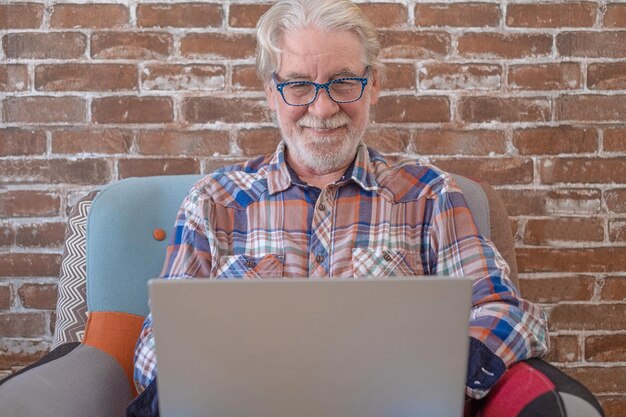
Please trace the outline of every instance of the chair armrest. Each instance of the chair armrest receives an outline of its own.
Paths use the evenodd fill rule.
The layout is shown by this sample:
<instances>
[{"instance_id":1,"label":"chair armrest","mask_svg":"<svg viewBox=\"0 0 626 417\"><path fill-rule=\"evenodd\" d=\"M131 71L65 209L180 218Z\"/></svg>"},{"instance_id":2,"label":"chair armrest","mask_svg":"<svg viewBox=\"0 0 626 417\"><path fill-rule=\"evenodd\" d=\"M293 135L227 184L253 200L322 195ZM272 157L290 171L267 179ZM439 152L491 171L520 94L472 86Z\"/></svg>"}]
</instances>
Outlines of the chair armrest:
<instances>
[{"instance_id":1,"label":"chair armrest","mask_svg":"<svg viewBox=\"0 0 626 417\"><path fill-rule=\"evenodd\" d=\"M127 405L132 399L132 392L126 374L115 359L98 349L87 345L80 345L69 353L57 359L45 363L7 381L0 388L0 402L3 412L10 416L31 417L81 417L85 416L102 417L124 416Z\"/></svg>"}]
</instances>

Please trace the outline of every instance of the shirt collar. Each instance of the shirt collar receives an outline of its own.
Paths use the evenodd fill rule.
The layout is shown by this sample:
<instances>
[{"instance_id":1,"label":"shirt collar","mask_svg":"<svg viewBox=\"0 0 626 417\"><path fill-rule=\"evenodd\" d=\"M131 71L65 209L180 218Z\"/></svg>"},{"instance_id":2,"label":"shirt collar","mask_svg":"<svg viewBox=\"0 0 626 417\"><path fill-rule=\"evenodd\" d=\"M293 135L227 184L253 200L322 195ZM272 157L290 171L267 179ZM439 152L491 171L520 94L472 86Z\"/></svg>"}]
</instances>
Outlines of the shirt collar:
<instances>
[{"instance_id":1,"label":"shirt collar","mask_svg":"<svg viewBox=\"0 0 626 417\"><path fill-rule=\"evenodd\" d=\"M365 190L377 192L379 185L373 172L370 159L369 151L363 142L360 142L357 148L357 153L355 159L348 169L351 173L346 172L340 181L343 182L350 178ZM285 151L286 145L284 141L281 141L269 164L267 176L268 190L271 195L284 191L291 186L293 182L289 170L285 157Z\"/></svg>"}]
</instances>

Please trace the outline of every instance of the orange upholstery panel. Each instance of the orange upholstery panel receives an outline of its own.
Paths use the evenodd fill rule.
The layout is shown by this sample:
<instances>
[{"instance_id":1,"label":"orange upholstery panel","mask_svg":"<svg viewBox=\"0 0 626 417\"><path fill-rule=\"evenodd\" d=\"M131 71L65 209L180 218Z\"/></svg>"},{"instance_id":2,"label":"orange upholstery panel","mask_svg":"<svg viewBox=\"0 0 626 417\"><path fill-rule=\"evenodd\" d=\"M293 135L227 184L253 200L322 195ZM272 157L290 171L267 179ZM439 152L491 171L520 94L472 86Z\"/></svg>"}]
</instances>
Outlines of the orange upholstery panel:
<instances>
[{"instance_id":1,"label":"orange upholstery panel","mask_svg":"<svg viewBox=\"0 0 626 417\"><path fill-rule=\"evenodd\" d=\"M95 347L107 353L118 361L127 376L134 396L136 394L133 379L133 372L134 350L136 342L139 336L144 319L144 317L127 313L113 312L91 312L89 314L83 343L90 346Z\"/></svg>"}]
</instances>

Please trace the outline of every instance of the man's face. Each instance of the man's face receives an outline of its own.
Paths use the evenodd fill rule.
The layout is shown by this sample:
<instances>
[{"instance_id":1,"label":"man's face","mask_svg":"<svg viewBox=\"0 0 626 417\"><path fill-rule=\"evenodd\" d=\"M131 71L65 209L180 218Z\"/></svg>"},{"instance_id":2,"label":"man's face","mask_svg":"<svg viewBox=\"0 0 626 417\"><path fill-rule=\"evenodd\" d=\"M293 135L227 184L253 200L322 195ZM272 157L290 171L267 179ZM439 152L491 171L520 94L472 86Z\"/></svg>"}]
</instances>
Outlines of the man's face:
<instances>
[{"instance_id":1,"label":"man's face","mask_svg":"<svg viewBox=\"0 0 626 417\"><path fill-rule=\"evenodd\" d=\"M368 83L361 98L355 102L339 104L330 99L325 90L320 90L316 100L308 106L290 106L285 103L273 82L267 86L266 91L269 107L275 112L282 135L287 145L287 159L294 169L303 168L315 174L327 174L343 168L354 158L357 145L364 135L369 119L369 107L377 101L379 88L376 76L370 70ZM280 82L295 81L311 81L321 84L337 78L354 77L364 77L366 72L361 44L356 35L346 31L321 32L313 27L302 31L284 33L280 41L281 61L275 75Z\"/></svg>"}]
</instances>

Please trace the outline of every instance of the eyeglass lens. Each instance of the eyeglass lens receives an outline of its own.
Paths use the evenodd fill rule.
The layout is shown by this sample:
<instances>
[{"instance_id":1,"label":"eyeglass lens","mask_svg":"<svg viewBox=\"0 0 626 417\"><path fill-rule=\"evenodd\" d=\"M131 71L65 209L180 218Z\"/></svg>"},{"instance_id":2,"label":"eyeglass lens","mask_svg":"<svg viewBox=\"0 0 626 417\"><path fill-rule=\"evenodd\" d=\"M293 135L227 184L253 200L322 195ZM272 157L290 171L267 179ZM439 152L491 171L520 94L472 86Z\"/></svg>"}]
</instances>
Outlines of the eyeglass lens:
<instances>
[{"instance_id":1,"label":"eyeglass lens","mask_svg":"<svg viewBox=\"0 0 626 417\"><path fill-rule=\"evenodd\" d=\"M362 82L357 80L343 80L339 79L331 83L328 87L328 92L333 100L339 102L347 102L354 101L360 98L364 86ZM302 105L311 103L316 97L316 88L313 84L307 83L294 83L283 86L283 95L286 102L292 105Z\"/></svg>"}]
</instances>

